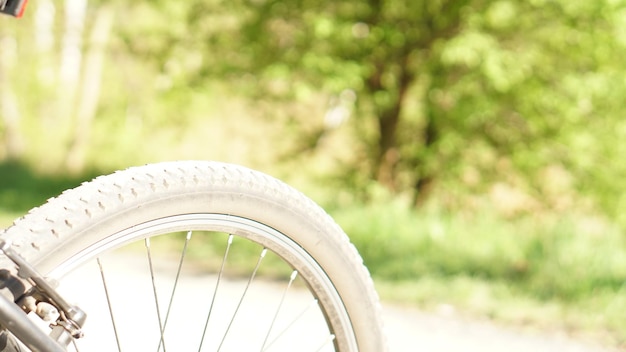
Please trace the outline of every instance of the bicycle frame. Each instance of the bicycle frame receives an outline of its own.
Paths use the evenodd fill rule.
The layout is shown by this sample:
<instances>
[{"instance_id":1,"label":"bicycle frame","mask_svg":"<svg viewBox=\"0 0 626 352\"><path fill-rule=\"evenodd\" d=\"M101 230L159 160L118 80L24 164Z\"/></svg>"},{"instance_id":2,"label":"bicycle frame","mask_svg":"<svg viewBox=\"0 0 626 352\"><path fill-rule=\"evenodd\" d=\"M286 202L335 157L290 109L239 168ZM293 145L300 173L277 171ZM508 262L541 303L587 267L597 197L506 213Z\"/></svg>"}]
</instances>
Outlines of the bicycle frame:
<instances>
[{"instance_id":1,"label":"bicycle frame","mask_svg":"<svg viewBox=\"0 0 626 352\"><path fill-rule=\"evenodd\" d=\"M15 17L21 17L23 14L28 0L0 0L0 13L11 15Z\"/></svg>"},{"instance_id":2,"label":"bicycle frame","mask_svg":"<svg viewBox=\"0 0 626 352\"><path fill-rule=\"evenodd\" d=\"M0 295L0 324L5 327L25 345L33 351L63 352L67 350L46 334L32 321L28 318L24 311L13 302L3 295Z\"/></svg>"},{"instance_id":3,"label":"bicycle frame","mask_svg":"<svg viewBox=\"0 0 626 352\"><path fill-rule=\"evenodd\" d=\"M13 301L3 294L0 294L0 325L8 330L32 351L63 352L72 340L82 336L81 326L85 323L86 315L80 308L68 304L33 266L13 250L10 243L0 240L0 250L17 266L17 275L10 274L6 269L1 281L3 287L8 288L13 296ZM53 325L49 336L35 322L28 317L25 311L15 302L27 302L22 305L32 312L36 302L47 304L49 308L59 312L59 317Z\"/></svg>"},{"instance_id":4,"label":"bicycle frame","mask_svg":"<svg viewBox=\"0 0 626 352\"><path fill-rule=\"evenodd\" d=\"M29 0L0 0L0 13L4 13L16 17L22 17L26 8L26 4Z\"/></svg>"}]
</instances>

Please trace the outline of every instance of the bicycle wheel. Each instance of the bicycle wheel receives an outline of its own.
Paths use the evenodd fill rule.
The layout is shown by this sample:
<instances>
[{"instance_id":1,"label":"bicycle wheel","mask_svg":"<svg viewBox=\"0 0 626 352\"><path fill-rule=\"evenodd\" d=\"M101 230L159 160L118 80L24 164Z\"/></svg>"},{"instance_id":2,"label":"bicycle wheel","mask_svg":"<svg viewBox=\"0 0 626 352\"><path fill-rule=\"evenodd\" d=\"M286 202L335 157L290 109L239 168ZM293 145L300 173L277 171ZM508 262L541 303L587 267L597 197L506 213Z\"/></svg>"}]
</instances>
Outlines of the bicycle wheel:
<instances>
[{"instance_id":1,"label":"bicycle wheel","mask_svg":"<svg viewBox=\"0 0 626 352\"><path fill-rule=\"evenodd\" d=\"M97 178L63 194L30 212L2 234L3 239L9 239L25 258L50 277L61 282L61 289L82 308L86 301L101 299L93 308L87 307L86 342L90 337L110 335L108 348L99 339L89 350L137 350L122 344L139 342L140 349L213 351L218 350L274 350L385 351L379 304L372 281L357 252L343 232L323 210L303 195L278 180L243 167L215 162L188 161L162 163L133 168ZM140 279L132 272L115 292L112 286L116 277L105 269L119 264L122 257L122 271L126 275L144 265L147 278ZM98 271L64 287L63 281L90 265ZM146 259L136 260L137 248L120 252L119 247L132 246L135 241L144 241ZM102 317L94 316L90 310L105 310ZM269 273L270 284L262 284L264 273ZM142 280L148 284L146 290L136 287ZM113 304L113 296L121 297L123 303ZM172 248L183 249L172 259ZM193 283L185 288L183 278L189 278ZM167 259L157 264L156 257ZM126 316L114 311L119 307ZM95 284L103 287L96 293ZM183 313L174 313L177 306Z\"/></svg>"}]
</instances>

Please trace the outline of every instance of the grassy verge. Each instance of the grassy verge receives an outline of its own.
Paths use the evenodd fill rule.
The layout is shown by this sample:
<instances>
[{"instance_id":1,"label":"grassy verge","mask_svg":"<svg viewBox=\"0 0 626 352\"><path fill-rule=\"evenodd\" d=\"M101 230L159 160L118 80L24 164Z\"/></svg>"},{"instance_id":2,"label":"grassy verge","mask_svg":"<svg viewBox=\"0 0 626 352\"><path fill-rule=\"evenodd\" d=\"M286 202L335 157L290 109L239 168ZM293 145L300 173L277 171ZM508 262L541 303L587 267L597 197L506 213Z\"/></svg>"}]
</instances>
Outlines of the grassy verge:
<instances>
[{"instance_id":1,"label":"grassy verge","mask_svg":"<svg viewBox=\"0 0 626 352\"><path fill-rule=\"evenodd\" d=\"M78 176L74 177L66 175L43 174L38 172L28 165L20 162L7 161L0 163L0 228L5 228L10 225L14 219L23 215L29 210L34 207L42 204L48 199L58 195L64 190L75 187L83 181L92 178L91 174Z\"/></svg>"},{"instance_id":2,"label":"grassy verge","mask_svg":"<svg viewBox=\"0 0 626 352\"><path fill-rule=\"evenodd\" d=\"M615 346L626 346L626 323L622 317L626 307L626 236L618 229L601 222L583 217L529 216L506 221L486 212L479 214L451 214L433 209L411 210L398 201L387 201L366 206L358 205L338 208L331 212L357 246L373 276L383 299L415 304L425 309L450 309L503 322L537 328L564 330Z\"/></svg>"},{"instance_id":3,"label":"grassy verge","mask_svg":"<svg viewBox=\"0 0 626 352\"><path fill-rule=\"evenodd\" d=\"M11 225L12 221L24 214L21 213L12 212L4 210L0 210L0 229L2 229L6 228Z\"/></svg>"}]
</instances>

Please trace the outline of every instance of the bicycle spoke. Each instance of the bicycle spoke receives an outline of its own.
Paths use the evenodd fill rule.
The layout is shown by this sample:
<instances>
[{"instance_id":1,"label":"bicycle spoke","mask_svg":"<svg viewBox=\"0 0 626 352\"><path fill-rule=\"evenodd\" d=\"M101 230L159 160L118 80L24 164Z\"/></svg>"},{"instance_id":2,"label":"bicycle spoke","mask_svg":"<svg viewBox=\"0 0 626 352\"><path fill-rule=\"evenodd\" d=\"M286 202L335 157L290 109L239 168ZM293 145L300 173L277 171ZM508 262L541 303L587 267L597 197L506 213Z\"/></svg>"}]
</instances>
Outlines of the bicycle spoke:
<instances>
[{"instance_id":1,"label":"bicycle spoke","mask_svg":"<svg viewBox=\"0 0 626 352\"><path fill-rule=\"evenodd\" d=\"M247 283L243 293L240 299L231 319L223 336L217 351L220 351L222 346L238 312L250 286L255 277L262 260L265 256L267 252L267 248L264 248L261 253L259 257L255 267Z\"/></svg>"},{"instance_id":2,"label":"bicycle spoke","mask_svg":"<svg viewBox=\"0 0 626 352\"><path fill-rule=\"evenodd\" d=\"M331 343L335 340L335 335L333 334L331 334L327 340L316 350L316 352L320 351L326 346Z\"/></svg>"},{"instance_id":3,"label":"bicycle spoke","mask_svg":"<svg viewBox=\"0 0 626 352\"><path fill-rule=\"evenodd\" d=\"M166 314L165 320L163 324L163 332L166 329L170 314L174 298L182 267L186 254L189 243L192 235L192 231L188 231L182 251L179 263L178 264L177 271L174 282ZM161 340L158 347L156 351L159 351L161 347Z\"/></svg>"},{"instance_id":4,"label":"bicycle spoke","mask_svg":"<svg viewBox=\"0 0 626 352\"><path fill-rule=\"evenodd\" d=\"M99 268L107 302L110 317L118 349L118 352L122 351L119 339L118 331L116 325L115 321L111 302L108 289L102 264L100 258L96 258Z\"/></svg>"},{"instance_id":5,"label":"bicycle spoke","mask_svg":"<svg viewBox=\"0 0 626 352\"><path fill-rule=\"evenodd\" d=\"M76 352L80 352L78 346L76 342L76 339L72 339L72 344L74 348L74 349Z\"/></svg>"},{"instance_id":6,"label":"bicycle spoke","mask_svg":"<svg viewBox=\"0 0 626 352\"><path fill-rule=\"evenodd\" d=\"M310 309L318 304L318 300L317 299L313 299L313 301L293 319L267 346L266 348L261 351L267 351L274 343L280 339L280 337L299 321Z\"/></svg>"},{"instance_id":7,"label":"bicycle spoke","mask_svg":"<svg viewBox=\"0 0 626 352\"><path fill-rule=\"evenodd\" d=\"M164 329L161 317L159 304L156 285L155 282L155 278L153 266L152 261L150 246L150 239L146 237L145 243L149 265L150 272L152 284L154 298L155 302L157 317L159 325L160 335L160 340L159 347L157 351L158 352L163 345L163 352L166 352L166 349L164 339Z\"/></svg>"},{"instance_id":8,"label":"bicycle spoke","mask_svg":"<svg viewBox=\"0 0 626 352\"><path fill-rule=\"evenodd\" d=\"M287 292L292 285L298 273L295 269L291 275L288 283L283 293L280 301L266 335L262 345L261 347L261 351L263 351L277 318L280 311L285 300Z\"/></svg>"},{"instance_id":9,"label":"bicycle spoke","mask_svg":"<svg viewBox=\"0 0 626 352\"><path fill-rule=\"evenodd\" d=\"M255 267L251 274L247 284L243 291L243 293L240 298L234 313L229 322L221 342L217 349L218 351L221 350L229 330L235 320L235 316L236 317L242 302L248 292L248 289L252 283L252 281L256 275L257 270L259 270L259 266L261 266L261 262L265 256L267 252L267 248L263 248L260 255Z\"/></svg>"},{"instance_id":10,"label":"bicycle spoke","mask_svg":"<svg viewBox=\"0 0 626 352\"><path fill-rule=\"evenodd\" d=\"M234 235L230 234L228 238L227 245L224 254L219 273L217 279L211 302L207 316L202 336L199 347L198 352L200 352L205 338L209 322L215 301L217 293L224 270L226 261L229 253L230 248L232 244Z\"/></svg>"}]
</instances>

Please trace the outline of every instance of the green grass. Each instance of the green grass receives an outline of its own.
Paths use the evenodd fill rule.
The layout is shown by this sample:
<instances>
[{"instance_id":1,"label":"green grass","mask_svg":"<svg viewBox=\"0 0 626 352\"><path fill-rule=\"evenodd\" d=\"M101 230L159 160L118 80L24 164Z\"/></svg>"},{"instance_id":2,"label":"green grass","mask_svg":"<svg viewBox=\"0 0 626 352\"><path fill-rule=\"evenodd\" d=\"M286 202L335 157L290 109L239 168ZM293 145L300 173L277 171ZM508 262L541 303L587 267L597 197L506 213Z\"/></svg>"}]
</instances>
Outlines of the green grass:
<instances>
[{"instance_id":1,"label":"green grass","mask_svg":"<svg viewBox=\"0 0 626 352\"><path fill-rule=\"evenodd\" d=\"M6 211L0 211L0 230L6 228L12 224L13 220L14 220L23 215L23 213L10 212Z\"/></svg>"},{"instance_id":2,"label":"green grass","mask_svg":"<svg viewBox=\"0 0 626 352\"><path fill-rule=\"evenodd\" d=\"M4 228L10 225L13 220L23 215L29 210L34 207L42 204L48 199L58 195L66 189L75 187L85 180L92 178L90 175L98 173L96 172L73 177L67 175L45 174L36 171L35 169L24 163L13 161L0 162L0 228Z\"/></svg>"},{"instance_id":3,"label":"green grass","mask_svg":"<svg viewBox=\"0 0 626 352\"><path fill-rule=\"evenodd\" d=\"M409 208L400 200L387 200L371 204L338 207L331 212L358 248L373 276L384 299L414 304L426 309L435 309L443 305L471 314L513 324L567 330L573 333L590 336L610 345L621 346L626 345L626 323L622 317L626 307L626 236L620 229L584 216L557 217L553 215L529 216L506 220L496 216L487 210L483 212L452 214L432 207L416 211Z\"/></svg>"}]
</instances>

